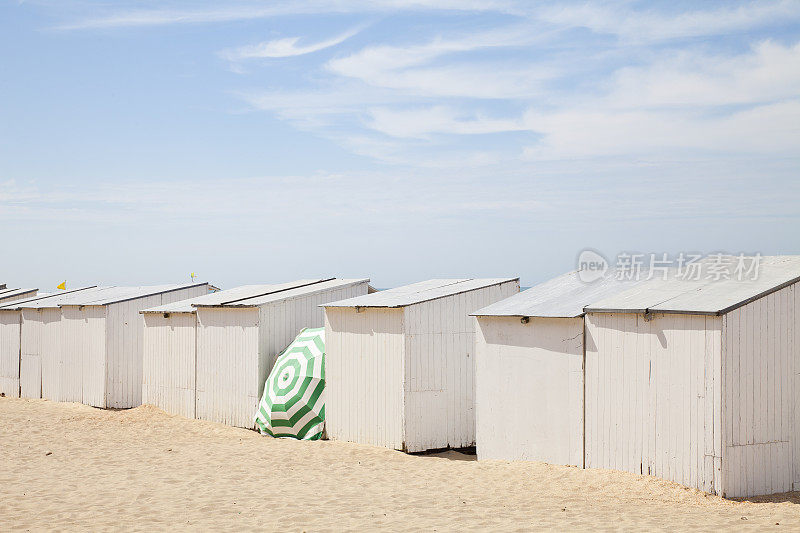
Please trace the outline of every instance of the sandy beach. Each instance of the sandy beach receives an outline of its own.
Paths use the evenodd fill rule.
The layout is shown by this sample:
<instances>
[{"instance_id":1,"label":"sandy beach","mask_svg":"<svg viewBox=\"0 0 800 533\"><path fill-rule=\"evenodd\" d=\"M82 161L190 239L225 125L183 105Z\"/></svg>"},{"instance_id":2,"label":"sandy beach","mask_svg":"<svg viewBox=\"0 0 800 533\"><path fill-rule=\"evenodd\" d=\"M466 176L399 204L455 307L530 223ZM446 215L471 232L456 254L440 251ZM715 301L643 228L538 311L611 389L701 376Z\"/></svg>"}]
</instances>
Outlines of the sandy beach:
<instances>
[{"instance_id":1,"label":"sandy beach","mask_svg":"<svg viewBox=\"0 0 800 533\"><path fill-rule=\"evenodd\" d=\"M126 411L99 410L84 405L0 398L0 529L134 530L177 529L327 531L354 530L461 530L612 529L671 530L733 528L800 528L800 492L738 502L710 496L657 479L611 471L589 470L536 463L479 462L456 451L414 457L395 451L340 442L302 442L272 439L247 430L171 416L149 405Z\"/></svg>"}]
</instances>

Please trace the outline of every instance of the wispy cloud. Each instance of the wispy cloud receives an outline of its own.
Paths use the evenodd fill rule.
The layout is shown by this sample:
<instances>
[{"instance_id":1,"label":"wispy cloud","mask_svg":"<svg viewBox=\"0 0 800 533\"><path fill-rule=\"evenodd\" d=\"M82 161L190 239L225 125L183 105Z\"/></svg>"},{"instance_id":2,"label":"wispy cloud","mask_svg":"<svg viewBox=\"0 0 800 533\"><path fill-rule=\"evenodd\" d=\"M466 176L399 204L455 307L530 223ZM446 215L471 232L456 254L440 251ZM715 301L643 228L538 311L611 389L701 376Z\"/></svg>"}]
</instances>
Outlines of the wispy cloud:
<instances>
[{"instance_id":1,"label":"wispy cloud","mask_svg":"<svg viewBox=\"0 0 800 533\"><path fill-rule=\"evenodd\" d=\"M488 134L493 133L520 131L528 129L521 120L513 119L501 119L489 117L480 114L470 115L459 114L456 110L445 106L435 106L430 107L410 109L374 108L369 111L371 119L367 125L372 129L393 137L406 138L425 138L432 134L438 133L464 135Z\"/></svg>"},{"instance_id":2,"label":"wispy cloud","mask_svg":"<svg viewBox=\"0 0 800 533\"><path fill-rule=\"evenodd\" d=\"M358 26L329 39L308 44L298 44L300 37L282 38L220 51L220 57L233 62L237 62L251 59L272 58L283 58L303 55L323 50L338 45L362 31L365 26Z\"/></svg>"},{"instance_id":3,"label":"wispy cloud","mask_svg":"<svg viewBox=\"0 0 800 533\"><path fill-rule=\"evenodd\" d=\"M553 31L536 31L536 27L528 25L515 25L449 38L438 37L426 43L401 46L378 45L366 47L354 54L329 60L325 66L328 71L339 76L360 80L372 86L396 89L420 96L445 96L487 98L504 98L529 97L540 90L542 82L553 78L560 68L549 62L505 61L501 64L465 58L465 54L494 49L520 48L551 38ZM443 64L433 64L444 59L451 60Z\"/></svg>"},{"instance_id":4,"label":"wispy cloud","mask_svg":"<svg viewBox=\"0 0 800 533\"><path fill-rule=\"evenodd\" d=\"M714 107L736 105L753 105L780 101L784 99L800 97L800 41L790 46L767 40L753 45L750 51L738 54L713 54L689 51L670 51L666 54L656 57L647 65L635 67L625 67L616 71L607 103L615 107L654 107L703 106Z\"/></svg>"},{"instance_id":5,"label":"wispy cloud","mask_svg":"<svg viewBox=\"0 0 800 533\"><path fill-rule=\"evenodd\" d=\"M697 9L668 12L654 8L636 9L637 4L629 2L599 3L561 3L532 11L532 16L558 26L588 28L594 32L615 35L627 41L638 42L649 42L703 36L709 36L740 32L772 23L800 20L800 3L796 0L780 0L772 2L757 2L745 4L731 4L715 9Z\"/></svg>"},{"instance_id":6,"label":"wispy cloud","mask_svg":"<svg viewBox=\"0 0 800 533\"><path fill-rule=\"evenodd\" d=\"M755 45L751 51L731 56L684 54L680 58L666 57L640 68L626 67L614 75L607 94L571 101L571 105L552 110L539 110L533 105L524 117L525 126L543 135L541 142L525 149L526 156L533 159L660 155L710 152L718 155L767 154L793 157L800 152L800 43L784 46L767 41Z\"/></svg>"},{"instance_id":7,"label":"wispy cloud","mask_svg":"<svg viewBox=\"0 0 800 533\"><path fill-rule=\"evenodd\" d=\"M112 10L106 15L85 18L59 25L57 29L70 30L160 26L179 24L197 24L262 19L291 15L304 15L334 13L375 13L410 10L487 11L511 13L520 12L518 2L499 0L351 0L344 2L333 0L307 0L281 1L277 0L266 5L235 3L218 8L219 3L211 3L212 7L199 7L191 9L174 9L168 8L144 10L140 9L122 9Z\"/></svg>"},{"instance_id":8,"label":"wispy cloud","mask_svg":"<svg viewBox=\"0 0 800 533\"><path fill-rule=\"evenodd\" d=\"M418 166L443 166L452 162L445 150L421 157L415 139L529 131L540 140L519 145L518 155L527 161L618 156L659 157L704 153L733 155L743 153L791 156L799 150L800 43L786 45L767 40L755 43L749 51L712 53L704 48L667 49L648 53L635 67L624 63L599 75L592 71L591 52L574 51L559 65L537 58L518 64L519 59L472 60L460 56L489 48L510 49L524 45L524 38L511 32L497 42L482 34L471 40L438 38L417 46L369 46L355 53L328 61L324 67L339 80L348 82L335 90L275 99L273 94L251 97L251 103L337 141L353 152L396 164L417 162ZM565 95L554 89L571 77L585 76L583 69L593 73L591 81ZM461 160L479 164L499 160L499 153L472 148L475 158L464 152ZM496 100L515 103L510 112L482 111L478 100ZM351 130L360 125L365 131L342 136L339 132L345 123ZM508 146L501 154L508 158Z\"/></svg>"}]
</instances>

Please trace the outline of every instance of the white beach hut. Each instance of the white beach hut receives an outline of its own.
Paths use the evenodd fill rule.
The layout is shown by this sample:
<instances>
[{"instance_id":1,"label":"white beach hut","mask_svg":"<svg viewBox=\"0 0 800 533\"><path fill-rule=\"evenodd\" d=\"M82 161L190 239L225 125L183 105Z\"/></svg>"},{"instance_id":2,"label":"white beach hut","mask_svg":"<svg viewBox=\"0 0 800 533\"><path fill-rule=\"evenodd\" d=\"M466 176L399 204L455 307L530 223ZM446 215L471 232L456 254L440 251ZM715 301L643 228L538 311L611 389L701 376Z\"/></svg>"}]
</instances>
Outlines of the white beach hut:
<instances>
[{"instance_id":1,"label":"white beach hut","mask_svg":"<svg viewBox=\"0 0 800 533\"><path fill-rule=\"evenodd\" d=\"M326 363L326 430L329 438L382 446L412 452L451 447L466 447L475 444L474 395L474 326L469 313L519 292L519 278L492 279L435 279L325 305Z\"/></svg>"},{"instance_id":2,"label":"white beach hut","mask_svg":"<svg viewBox=\"0 0 800 533\"><path fill-rule=\"evenodd\" d=\"M27 373L24 364L20 376L21 384L31 383L30 390L35 391L38 376L42 397L56 401L79 402L98 407L130 408L141 404L141 398L143 321L138 311L144 308L207 293L208 283L193 284L132 287L99 287L62 295L55 299L34 300L23 305L21 333L23 362L27 357L37 364L30 364L31 374Z\"/></svg>"},{"instance_id":3,"label":"white beach hut","mask_svg":"<svg viewBox=\"0 0 800 533\"><path fill-rule=\"evenodd\" d=\"M476 444L478 459L515 460L534 460L557 464L583 466L584 446L584 307L598 299L626 290L637 282L617 279L613 274L590 282L582 281L578 272L570 272L476 311L472 315L476 317Z\"/></svg>"},{"instance_id":4,"label":"white beach hut","mask_svg":"<svg viewBox=\"0 0 800 533\"><path fill-rule=\"evenodd\" d=\"M763 257L755 279L706 279L706 273L697 281L654 279L586 307L586 466L650 474L726 497L743 497L800 489L800 412L797 400L800 396L800 256Z\"/></svg>"},{"instance_id":5,"label":"white beach hut","mask_svg":"<svg viewBox=\"0 0 800 533\"><path fill-rule=\"evenodd\" d=\"M0 395L11 397L26 397L37 398L41 397L40 359L36 356L40 351L27 343L23 351L22 334L23 306L30 304L35 301L46 300L57 303L58 299L73 292L87 289L82 288L51 295L38 293L35 297L0 302ZM32 338L34 342L38 343L39 335L32 336L26 332L26 338ZM20 383L20 372L27 380Z\"/></svg>"},{"instance_id":6,"label":"white beach hut","mask_svg":"<svg viewBox=\"0 0 800 533\"><path fill-rule=\"evenodd\" d=\"M298 280L284 284L243 286L187 301L143 310L145 322L145 367L143 389L143 400L171 413L248 428L254 427L254 417L266 378L277 356L304 327L321 327L324 323L324 313L319 304L334 300L367 294L370 290L367 279L343 279L330 278Z\"/></svg>"}]
</instances>

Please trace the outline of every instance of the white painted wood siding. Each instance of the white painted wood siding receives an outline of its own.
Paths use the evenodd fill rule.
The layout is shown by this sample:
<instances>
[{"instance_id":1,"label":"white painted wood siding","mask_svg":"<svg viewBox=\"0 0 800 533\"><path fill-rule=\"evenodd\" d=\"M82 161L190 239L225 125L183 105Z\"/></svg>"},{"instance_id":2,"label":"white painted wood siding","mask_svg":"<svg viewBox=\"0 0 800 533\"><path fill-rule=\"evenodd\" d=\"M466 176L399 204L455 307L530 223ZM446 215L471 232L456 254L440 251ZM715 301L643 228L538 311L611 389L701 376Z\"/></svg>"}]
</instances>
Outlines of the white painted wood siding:
<instances>
[{"instance_id":1,"label":"white painted wood siding","mask_svg":"<svg viewBox=\"0 0 800 533\"><path fill-rule=\"evenodd\" d=\"M20 333L21 315L20 311L0 310L0 394L15 398L19 397L20 391Z\"/></svg>"},{"instance_id":2,"label":"white painted wood siding","mask_svg":"<svg viewBox=\"0 0 800 533\"><path fill-rule=\"evenodd\" d=\"M69 391L68 396L63 401L74 401L97 407L106 407L106 374L107 370L106 343L106 316L107 308L103 306L87 306L83 308L69 306L62 308L62 368L65 372L61 382L63 399L65 385Z\"/></svg>"},{"instance_id":3,"label":"white painted wood siding","mask_svg":"<svg viewBox=\"0 0 800 533\"><path fill-rule=\"evenodd\" d=\"M588 313L586 319L586 466L654 475L709 492L719 492L722 485L722 425L721 390L722 322L721 317L677 314L656 315L650 322L635 314Z\"/></svg>"},{"instance_id":4,"label":"white painted wood siding","mask_svg":"<svg viewBox=\"0 0 800 533\"><path fill-rule=\"evenodd\" d=\"M583 334L584 318L532 318L524 325L518 317L477 317L476 322L476 433L478 460L531 460L557 464L583 466Z\"/></svg>"},{"instance_id":5,"label":"white painted wood siding","mask_svg":"<svg viewBox=\"0 0 800 533\"><path fill-rule=\"evenodd\" d=\"M723 347L725 390L724 403L724 494L729 497L750 496L790 491L800 472L792 466L798 461L794 456L798 442L797 432L794 428L797 394L795 390L799 349L796 343L797 333L798 288L796 284L768 295L729 313L723 318Z\"/></svg>"},{"instance_id":6,"label":"white painted wood siding","mask_svg":"<svg viewBox=\"0 0 800 533\"><path fill-rule=\"evenodd\" d=\"M20 311L21 325L20 337L21 341L20 352L20 381L23 397L34 398L45 398L60 402L60 383L61 377L58 372L60 368L61 346L61 309L46 309L24 309Z\"/></svg>"},{"instance_id":7,"label":"white painted wood siding","mask_svg":"<svg viewBox=\"0 0 800 533\"><path fill-rule=\"evenodd\" d=\"M129 408L141 405L143 341L144 320L139 310L162 305L162 294L107 305L106 336L106 355L107 361L106 378L106 406L112 408Z\"/></svg>"},{"instance_id":8,"label":"white painted wood siding","mask_svg":"<svg viewBox=\"0 0 800 533\"><path fill-rule=\"evenodd\" d=\"M77 400L62 400L62 389L69 392L70 388L61 384L66 378L67 369L75 371L75 375L79 377L77 370L73 368L64 369L62 349L63 340L62 335L62 314L60 309L42 308L44 309L22 309L22 337L28 353L33 353L38 349L41 365L41 397L53 401L80 401L81 388L78 380L77 385ZM73 385L72 390L76 389Z\"/></svg>"},{"instance_id":9,"label":"white painted wood siding","mask_svg":"<svg viewBox=\"0 0 800 533\"><path fill-rule=\"evenodd\" d=\"M404 307L405 355L405 443L408 452L416 452L430 449L467 447L475 444L475 359L474 355L475 341L474 319L468 314L519 292L518 280Z\"/></svg>"},{"instance_id":10,"label":"white painted wood siding","mask_svg":"<svg viewBox=\"0 0 800 533\"><path fill-rule=\"evenodd\" d=\"M258 391L261 385L259 381L259 333L258 329L259 308L232 309L212 308L199 308L197 312L197 384L196 418L247 428L254 427L254 417L259 400Z\"/></svg>"},{"instance_id":11,"label":"white painted wood siding","mask_svg":"<svg viewBox=\"0 0 800 533\"><path fill-rule=\"evenodd\" d=\"M260 306L259 317L259 379L260 385L258 395L263 394L263 385L273 366L277 357L295 338L303 328L312 328L323 327L325 322L325 311L321 304L327 303L367 294L368 288L368 282L363 282L357 284L318 292L304 296L276 302Z\"/></svg>"},{"instance_id":12,"label":"white painted wood siding","mask_svg":"<svg viewBox=\"0 0 800 533\"><path fill-rule=\"evenodd\" d=\"M172 313L168 318L160 314L148 314L143 315L145 324L143 338L143 371L142 402L156 406L169 413L190 418L195 418L196 334L196 315L192 313Z\"/></svg>"},{"instance_id":13,"label":"white painted wood siding","mask_svg":"<svg viewBox=\"0 0 800 533\"><path fill-rule=\"evenodd\" d=\"M22 311L29 320L24 320L24 326L21 330L20 361L20 397L25 398L37 399L42 397L42 371L44 363L43 358L45 344L48 331L48 321L58 320L61 314L56 310L50 310L46 309L36 310L31 309Z\"/></svg>"},{"instance_id":14,"label":"white painted wood siding","mask_svg":"<svg viewBox=\"0 0 800 533\"><path fill-rule=\"evenodd\" d=\"M41 320L34 320L26 323L21 336L20 369L20 397L36 399L41 398L42 346L42 339L44 331L44 325Z\"/></svg>"},{"instance_id":15,"label":"white painted wood siding","mask_svg":"<svg viewBox=\"0 0 800 533\"><path fill-rule=\"evenodd\" d=\"M326 430L328 438L404 450L404 377L405 341L402 309L363 308L358 314L354 308L327 308L325 314L326 356L326 387L325 392L326 418Z\"/></svg>"}]
</instances>

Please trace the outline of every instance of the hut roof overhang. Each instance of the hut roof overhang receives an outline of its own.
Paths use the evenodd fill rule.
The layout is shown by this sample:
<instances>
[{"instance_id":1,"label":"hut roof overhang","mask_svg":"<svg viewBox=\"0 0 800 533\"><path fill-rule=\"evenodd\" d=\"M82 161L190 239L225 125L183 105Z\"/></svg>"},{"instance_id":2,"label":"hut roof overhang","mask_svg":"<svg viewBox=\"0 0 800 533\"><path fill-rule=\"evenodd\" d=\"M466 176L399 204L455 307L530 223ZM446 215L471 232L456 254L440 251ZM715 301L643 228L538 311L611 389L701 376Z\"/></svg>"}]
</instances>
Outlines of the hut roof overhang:
<instances>
[{"instance_id":1,"label":"hut roof overhang","mask_svg":"<svg viewBox=\"0 0 800 533\"><path fill-rule=\"evenodd\" d=\"M0 306L0 310L20 310L24 308L34 308L57 307L59 302L65 298L69 298L72 294L80 291L84 291L97 288L95 286L88 286L75 289L71 289L66 291L53 294L41 294L34 297L21 300L17 300Z\"/></svg>"},{"instance_id":2,"label":"hut roof overhang","mask_svg":"<svg viewBox=\"0 0 800 533\"><path fill-rule=\"evenodd\" d=\"M518 278L465 278L461 279L434 279L347 299L320 305L323 307L360 308L400 308L492 286L520 280Z\"/></svg>"},{"instance_id":3,"label":"hut roof overhang","mask_svg":"<svg viewBox=\"0 0 800 533\"><path fill-rule=\"evenodd\" d=\"M223 308L230 309L253 308L278 301L312 294L316 292L368 282L369 278L351 279L325 278L317 279L304 279L278 284L248 285L217 292L182 301L146 309L141 313L195 313L198 308Z\"/></svg>"},{"instance_id":4,"label":"hut roof overhang","mask_svg":"<svg viewBox=\"0 0 800 533\"><path fill-rule=\"evenodd\" d=\"M579 271L573 271L552 279L471 313L472 316L517 317L566 318L575 318L583 315L585 306L599 299L625 291L640 282L632 280L618 279L613 271L594 281L582 281Z\"/></svg>"},{"instance_id":5,"label":"hut roof overhang","mask_svg":"<svg viewBox=\"0 0 800 533\"><path fill-rule=\"evenodd\" d=\"M741 280L738 275L720 279L709 278L707 270L714 260L709 257L701 261L706 270L698 279L683 279L676 277L665 279L653 279L640 283L628 290L597 301L587 306L585 311L596 313L654 313L720 315L728 313L753 301L800 281L800 256L764 256L757 259L759 263L757 275L753 277L744 276Z\"/></svg>"}]
</instances>

